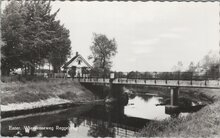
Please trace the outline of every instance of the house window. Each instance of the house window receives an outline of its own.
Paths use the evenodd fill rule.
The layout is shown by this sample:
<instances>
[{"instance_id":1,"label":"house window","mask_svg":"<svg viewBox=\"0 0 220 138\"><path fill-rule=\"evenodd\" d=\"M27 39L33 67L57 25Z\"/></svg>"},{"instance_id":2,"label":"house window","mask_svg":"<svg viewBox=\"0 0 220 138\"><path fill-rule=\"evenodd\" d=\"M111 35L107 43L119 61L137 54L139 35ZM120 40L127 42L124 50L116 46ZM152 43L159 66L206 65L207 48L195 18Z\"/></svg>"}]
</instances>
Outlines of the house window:
<instances>
[{"instance_id":1,"label":"house window","mask_svg":"<svg viewBox=\"0 0 220 138\"><path fill-rule=\"evenodd\" d=\"M79 60L78 63L79 66L81 64L81 60Z\"/></svg>"}]
</instances>

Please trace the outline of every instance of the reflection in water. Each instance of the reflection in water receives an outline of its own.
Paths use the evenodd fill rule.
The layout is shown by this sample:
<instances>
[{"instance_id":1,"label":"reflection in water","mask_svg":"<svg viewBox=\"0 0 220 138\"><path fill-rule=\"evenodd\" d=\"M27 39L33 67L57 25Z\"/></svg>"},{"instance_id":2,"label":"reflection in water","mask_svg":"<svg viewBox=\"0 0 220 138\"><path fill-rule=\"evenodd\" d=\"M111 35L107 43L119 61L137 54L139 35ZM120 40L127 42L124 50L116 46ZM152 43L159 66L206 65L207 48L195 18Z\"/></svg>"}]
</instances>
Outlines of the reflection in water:
<instances>
[{"instance_id":1,"label":"reflection in water","mask_svg":"<svg viewBox=\"0 0 220 138\"><path fill-rule=\"evenodd\" d=\"M44 136L49 137L54 136L58 137L65 136L69 133L70 123L75 125L73 126L78 126L83 120L74 119L73 117L75 116L79 116L84 112L92 109L93 105L88 105L84 106L80 106L69 109L61 110L52 112L35 114L34 115L24 116L19 117L10 119L11 118L6 118L1 121L1 135L4 136L11 136L9 137L16 136ZM16 127L18 129L13 129Z\"/></svg>"},{"instance_id":2,"label":"reflection in water","mask_svg":"<svg viewBox=\"0 0 220 138\"><path fill-rule=\"evenodd\" d=\"M157 120L161 120L169 117L169 115L165 114L165 107L163 106L157 106L155 105L160 103L160 101L161 97L150 96L146 95L137 95L139 96L135 96L135 98L131 99L128 104L129 105L125 106L125 114L129 116L134 116L146 119Z\"/></svg>"},{"instance_id":3,"label":"reflection in water","mask_svg":"<svg viewBox=\"0 0 220 138\"><path fill-rule=\"evenodd\" d=\"M51 112L45 113L41 113L11 118L4 118L1 122L1 135L13 137L14 136L21 136L38 137L42 136L49 137L108 137L133 137L137 132L151 121L164 119L169 117L169 114L173 114L172 112L168 112L164 106L156 106L156 104L161 104L162 102L161 97L150 96L144 95L134 95L129 98L129 102L127 106L113 105L83 105L74 107L69 109L59 110ZM178 114L184 110L182 109L178 109ZM13 126L15 130L11 130ZM186 112L190 110L185 109ZM200 108L198 108L193 111L195 111Z\"/></svg>"},{"instance_id":4,"label":"reflection in water","mask_svg":"<svg viewBox=\"0 0 220 138\"><path fill-rule=\"evenodd\" d=\"M97 125L99 124L93 125L91 126L88 132L88 136L99 137L115 137L115 130L113 126L109 124L106 125L105 123L100 123L102 124Z\"/></svg>"},{"instance_id":5,"label":"reflection in water","mask_svg":"<svg viewBox=\"0 0 220 138\"><path fill-rule=\"evenodd\" d=\"M124 114L124 107L117 105L110 106L100 105L84 105L68 109L54 112L44 113L37 114L29 116L22 116L18 118L12 118L14 119L7 118L3 119L1 123L2 127L1 136L24 136L37 137L41 136L50 137L84 137L88 136L97 137L107 137L124 136L122 137L132 136L150 120L133 117L129 117ZM10 130L12 129L8 127L16 127L20 129L14 130Z\"/></svg>"},{"instance_id":6,"label":"reflection in water","mask_svg":"<svg viewBox=\"0 0 220 138\"><path fill-rule=\"evenodd\" d=\"M55 137L53 136L60 137L65 136L69 133L69 129L70 123L68 120L64 120L56 122L55 122L49 125L46 126L49 127L50 127L54 129L53 131L44 131L46 130L42 131L39 131L39 134L40 132L42 136L49 137Z\"/></svg>"}]
</instances>

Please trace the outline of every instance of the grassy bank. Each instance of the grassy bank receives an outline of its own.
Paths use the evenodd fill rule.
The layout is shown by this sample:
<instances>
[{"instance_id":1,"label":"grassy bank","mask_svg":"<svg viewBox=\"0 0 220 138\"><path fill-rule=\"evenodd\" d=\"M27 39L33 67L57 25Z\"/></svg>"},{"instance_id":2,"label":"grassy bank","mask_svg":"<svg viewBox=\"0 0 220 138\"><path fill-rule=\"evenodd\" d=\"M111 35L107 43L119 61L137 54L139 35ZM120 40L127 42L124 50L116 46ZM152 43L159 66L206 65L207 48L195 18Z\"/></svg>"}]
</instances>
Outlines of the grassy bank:
<instances>
[{"instance_id":1,"label":"grassy bank","mask_svg":"<svg viewBox=\"0 0 220 138\"><path fill-rule=\"evenodd\" d=\"M146 127L142 129L138 135L138 136L151 137L205 137L220 137L220 90L208 89L190 89L184 88L186 89L182 89L179 91L185 95L191 96L192 99L196 99L208 104L208 105L197 112L184 117L166 119L161 121L155 122L148 124L146 124Z\"/></svg>"},{"instance_id":2,"label":"grassy bank","mask_svg":"<svg viewBox=\"0 0 220 138\"><path fill-rule=\"evenodd\" d=\"M25 82L25 83L17 81L16 82L4 83L1 82L1 106L4 109L15 107L17 105L21 105L17 108L22 108L21 106L25 107L30 106L29 108L34 107L38 105L38 106L42 104L42 106L53 104L57 104L69 102L86 102L91 101L95 99L94 95L88 90L82 86L79 82L65 79L54 79L52 80L30 81ZM32 103L32 105L29 104Z\"/></svg>"}]
</instances>

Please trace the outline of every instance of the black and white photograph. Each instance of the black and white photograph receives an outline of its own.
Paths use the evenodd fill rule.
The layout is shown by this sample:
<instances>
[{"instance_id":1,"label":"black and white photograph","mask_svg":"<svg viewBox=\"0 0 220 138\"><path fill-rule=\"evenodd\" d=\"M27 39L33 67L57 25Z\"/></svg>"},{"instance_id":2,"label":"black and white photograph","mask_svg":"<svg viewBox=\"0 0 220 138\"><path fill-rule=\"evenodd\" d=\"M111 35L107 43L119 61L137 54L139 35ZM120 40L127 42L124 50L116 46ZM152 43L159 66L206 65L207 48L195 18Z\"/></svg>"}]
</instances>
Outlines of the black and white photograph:
<instances>
[{"instance_id":1,"label":"black and white photograph","mask_svg":"<svg viewBox=\"0 0 220 138\"><path fill-rule=\"evenodd\" d=\"M112 1L98 1L14 0L0 0L0 21L1 69L0 74L1 98L1 137L32 137L39 138L43 137L66 138L104 138L161 137L220 137L220 0L178 0Z\"/></svg>"}]
</instances>

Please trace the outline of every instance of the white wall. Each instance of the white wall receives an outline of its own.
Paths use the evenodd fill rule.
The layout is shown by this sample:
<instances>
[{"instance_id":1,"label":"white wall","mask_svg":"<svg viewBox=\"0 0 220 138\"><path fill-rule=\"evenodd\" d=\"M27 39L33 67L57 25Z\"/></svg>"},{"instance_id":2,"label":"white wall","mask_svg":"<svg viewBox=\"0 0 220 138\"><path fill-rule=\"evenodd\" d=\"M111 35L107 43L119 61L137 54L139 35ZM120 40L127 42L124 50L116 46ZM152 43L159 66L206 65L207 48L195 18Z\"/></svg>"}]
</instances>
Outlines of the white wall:
<instances>
[{"instance_id":1,"label":"white wall","mask_svg":"<svg viewBox=\"0 0 220 138\"><path fill-rule=\"evenodd\" d=\"M82 57L77 57L77 59L76 59L71 63L67 66L69 67L76 66L77 67L81 67L79 68L84 67L88 67L81 58ZM79 66L78 61L79 60L81 60L81 64Z\"/></svg>"}]
</instances>

